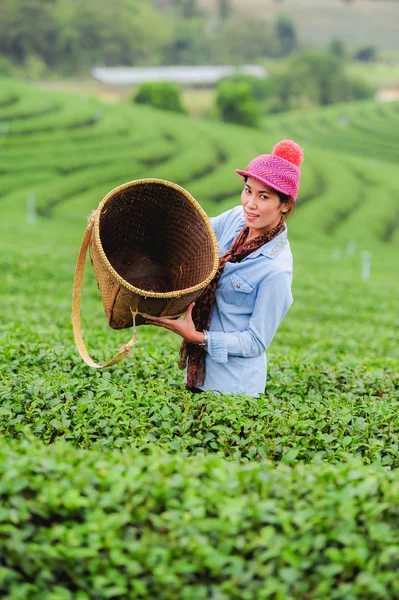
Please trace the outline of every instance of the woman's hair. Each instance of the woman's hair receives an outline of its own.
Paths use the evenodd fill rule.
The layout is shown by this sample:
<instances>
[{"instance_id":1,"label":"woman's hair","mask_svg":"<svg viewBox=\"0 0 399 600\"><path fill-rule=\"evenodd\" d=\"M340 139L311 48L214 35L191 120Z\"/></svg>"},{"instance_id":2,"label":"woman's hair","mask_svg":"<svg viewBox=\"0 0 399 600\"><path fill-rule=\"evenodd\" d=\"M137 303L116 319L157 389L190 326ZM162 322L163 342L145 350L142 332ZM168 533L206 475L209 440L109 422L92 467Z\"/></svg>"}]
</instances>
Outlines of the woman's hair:
<instances>
[{"instance_id":1,"label":"woman's hair","mask_svg":"<svg viewBox=\"0 0 399 600\"><path fill-rule=\"evenodd\" d=\"M274 190L277 195L279 196L280 202L284 204L288 204L291 203L290 207L283 215L284 220L286 220L294 213L295 209L295 203L289 195L283 193L276 190ZM245 183L247 183L248 177L244 176Z\"/></svg>"},{"instance_id":2,"label":"woman's hair","mask_svg":"<svg viewBox=\"0 0 399 600\"><path fill-rule=\"evenodd\" d=\"M289 195L282 193L276 190L275 191L278 195L280 199L280 203L287 204L291 203L290 207L283 215L284 220L286 220L294 213L295 209L295 203Z\"/></svg>"}]
</instances>

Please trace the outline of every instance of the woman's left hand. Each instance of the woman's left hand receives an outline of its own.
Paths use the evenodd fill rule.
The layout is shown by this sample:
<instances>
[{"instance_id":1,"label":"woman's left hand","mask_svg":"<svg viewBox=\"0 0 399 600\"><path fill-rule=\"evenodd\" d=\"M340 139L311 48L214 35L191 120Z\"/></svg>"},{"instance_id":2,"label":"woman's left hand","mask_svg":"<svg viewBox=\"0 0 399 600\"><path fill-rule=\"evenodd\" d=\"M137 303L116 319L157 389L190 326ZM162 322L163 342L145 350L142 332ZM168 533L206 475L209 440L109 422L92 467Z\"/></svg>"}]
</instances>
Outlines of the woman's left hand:
<instances>
[{"instance_id":1,"label":"woman's left hand","mask_svg":"<svg viewBox=\"0 0 399 600\"><path fill-rule=\"evenodd\" d=\"M145 323L168 329L181 336L189 343L197 344L203 342L204 336L203 332L198 332L195 327L192 317L192 311L195 304L193 301L188 307L183 318L183 319L176 320L165 318L158 318L155 320L149 320Z\"/></svg>"}]
</instances>

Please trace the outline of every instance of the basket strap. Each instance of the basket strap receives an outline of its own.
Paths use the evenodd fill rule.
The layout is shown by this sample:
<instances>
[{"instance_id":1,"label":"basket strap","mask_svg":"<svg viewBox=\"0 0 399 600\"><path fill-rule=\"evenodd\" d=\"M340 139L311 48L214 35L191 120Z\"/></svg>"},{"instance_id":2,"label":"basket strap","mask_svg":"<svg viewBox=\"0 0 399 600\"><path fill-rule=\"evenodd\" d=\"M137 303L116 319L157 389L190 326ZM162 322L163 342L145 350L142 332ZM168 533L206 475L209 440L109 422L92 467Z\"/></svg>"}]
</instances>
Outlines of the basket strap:
<instances>
[{"instance_id":1,"label":"basket strap","mask_svg":"<svg viewBox=\"0 0 399 600\"><path fill-rule=\"evenodd\" d=\"M83 276L87 252L90 242L93 225L93 218L90 219L84 235L79 253L76 266L73 287L72 312L72 321L75 343L81 357L88 366L99 369L111 366L119 362L125 358L136 343L135 313L132 312L133 316L133 338L126 344L119 351L111 360L104 364L99 364L92 360L86 348L83 338L81 328L81 295Z\"/></svg>"}]
</instances>

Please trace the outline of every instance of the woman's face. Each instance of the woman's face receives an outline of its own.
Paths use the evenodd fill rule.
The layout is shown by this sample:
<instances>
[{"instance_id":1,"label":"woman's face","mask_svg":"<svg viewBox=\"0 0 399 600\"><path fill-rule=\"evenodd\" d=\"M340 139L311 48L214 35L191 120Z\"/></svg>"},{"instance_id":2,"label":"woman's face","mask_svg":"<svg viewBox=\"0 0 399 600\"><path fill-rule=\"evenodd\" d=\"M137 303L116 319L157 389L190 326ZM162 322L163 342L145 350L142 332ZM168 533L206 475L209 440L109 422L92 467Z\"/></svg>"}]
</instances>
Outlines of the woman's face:
<instances>
[{"instance_id":1,"label":"woman's face","mask_svg":"<svg viewBox=\"0 0 399 600\"><path fill-rule=\"evenodd\" d=\"M252 237L266 233L275 227L280 221L282 212L287 210L288 206L281 202L278 193L264 184L257 181L251 178L248 178L241 195L241 202L244 209L246 224L253 232Z\"/></svg>"}]
</instances>

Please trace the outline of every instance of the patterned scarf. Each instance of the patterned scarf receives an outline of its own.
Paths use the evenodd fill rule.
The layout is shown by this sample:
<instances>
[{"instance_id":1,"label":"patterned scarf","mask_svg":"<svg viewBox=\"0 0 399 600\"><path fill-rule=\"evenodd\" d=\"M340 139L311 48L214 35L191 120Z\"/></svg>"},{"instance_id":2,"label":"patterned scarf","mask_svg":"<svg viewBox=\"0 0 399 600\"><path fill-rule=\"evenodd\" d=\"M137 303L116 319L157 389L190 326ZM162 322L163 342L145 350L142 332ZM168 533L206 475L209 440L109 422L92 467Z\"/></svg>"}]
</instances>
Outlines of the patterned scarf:
<instances>
[{"instance_id":1,"label":"patterned scarf","mask_svg":"<svg viewBox=\"0 0 399 600\"><path fill-rule=\"evenodd\" d=\"M209 330L211 316L217 285L227 262L237 263L284 231L285 227L284 219L281 218L279 224L270 231L249 241L246 241L249 231L249 227L245 226L241 231L228 252L221 257L219 261L218 269L214 277L198 298L194 307L192 315L196 330L199 331ZM188 343L184 340L181 345L180 352L179 368L183 369L187 366L187 389L203 385L205 376L205 351L203 347L196 344Z\"/></svg>"}]
</instances>

